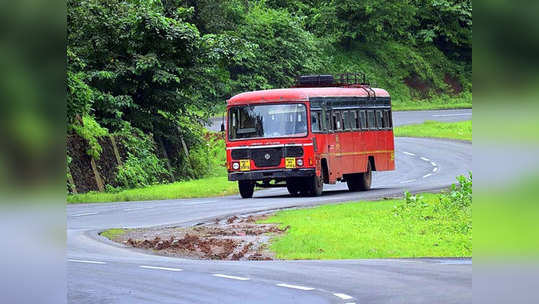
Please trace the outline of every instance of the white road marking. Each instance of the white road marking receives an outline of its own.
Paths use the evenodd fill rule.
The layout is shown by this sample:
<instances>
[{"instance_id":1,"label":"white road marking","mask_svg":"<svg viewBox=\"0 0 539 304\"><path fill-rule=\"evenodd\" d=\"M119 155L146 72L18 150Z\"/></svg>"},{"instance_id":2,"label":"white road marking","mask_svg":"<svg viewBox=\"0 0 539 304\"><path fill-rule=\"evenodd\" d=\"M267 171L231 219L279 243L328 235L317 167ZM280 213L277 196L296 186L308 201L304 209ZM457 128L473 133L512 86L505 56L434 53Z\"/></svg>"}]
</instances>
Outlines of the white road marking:
<instances>
[{"instance_id":1,"label":"white road marking","mask_svg":"<svg viewBox=\"0 0 539 304\"><path fill-rule=\"evenodd\" d=\"M244 281L246 280L250 280L249 278L234 276L227 275L221 274L213 274L213 276L218 277L230 279L240 280Z\"/></svg>"},{"instance_id":2,"label":"white road marking","mask_svg":"<svg viewBox=\"0 0 539 304\"><path fill-rule=\"evenodd\" d=\"M347 300L352 299L354 298L350 296L342 293L334 293L332 294L344 300Z\"/></svg>"},{"instance_id":3,"label":"white road marking","mask_svg":"<svg viewBox=\"0 0 539 304\"><path fill-rule=\"evenodd\" d=\"M314 290L314 288L302 286L297 285L293 285L281 283L282 284L277 284L277 286L283 287L296 289L309 291L310 290Z\"/></svg>"},{"instance_id":4,"label":"white road marking","mask_svg":"<svg viewBox=\"0 0 539 304\"><path fill-rule=\"evenodd\" d=\"M472 115L472 113L458 113L456 114L434 114L431 116L436 117L442 117L457 116L461 116Z\"/></svg>"},{"instance_id":5,"label":"white road marking","mask_svg":"<svg viewBox=\"0 0 539 304\"><path fill-rule=\"evenodd\" d=\"M423 178L426 178L433 175L430 173L425 175L424 174Z\"/></svg>"},{"instance_id":6,"label":"white road marking","mask_svg":"<svg viewBox=\"0 0 539 304\"><path fill-rule=\"evenodd\" d=\"M152 266L146 266L142 265L144 266L140 266L138 267L146 269L163 270L172 271L176 272L183 271L183 269L175 268L162 267Z\"/></svg>"},{"instance_id":7,"label":"white road marking","mask_svg":"<svg viewBox=\"0 0 539 304\"><path fill-rule=\"evenodd\" d=\"M413 153L408 152L404 151L403 153L410 156L415 156L415 154Z\"/></svg>"},{"instance_id":8,"label":"white road marking","mask_svg":"<svg viewBox=\"0 0 539 304\"><path fill-rule=\"evenodd\" d=\"M431 165L433 166L437 166L437 164L435 162L431 161Z\"/></svg>"},{"instance_id":9,"label":"white road marking","mask_svg":"<svg viewBox=\"0 0 539 304\"><path fill-rule=\"evenodd\" d=\"M399 182L401 183L401 184L414 182L417 180L414 179L410 179L412 180L407 180Z\"/></svg>"},{"instance_id":10,"label":"white road marking","mask_svg":"<svg viewBox=\"0 0 539 304\"><path fill-rule=\"evenodd\" d=\"M136 210L151 209L155 207L153 206L151 207L143 207L127 208L123 210L125 211L131 211Z\"/></svg>"},{"instance_id":11,"label":"white road marking","mask_svg":"<svg viewBox=\"0 0 539 304\"><path fill-rule=\"evenodd\" d=\"M218 202L215 200L212 201L198 202L185 203L184 205L193 205L206 204Z\"/></svg>"},{"instance_id":12,"label":"white road marking","mask_svg":"<svg viewBox=\"0 0 539 304\"><path fill-rule=\"evenodd\" d=\"M438 171L438 167L434 167L433 170L433 172L437 172Z\"/></svg>"},{"instance_id":13,"label":"white road marking","mask_svg":"<svg viewBox=\"0 0 539 304\"><path fill-rule=\"evenodd\" d=\"M420 159L424 160L422 161L430 162L430 159L424 157L420 157Z\"/></svg>"},{"instance_id":14,"label":"white road marking","mask_svg":"<svg viewBox=\"0 0 539 304\"><path fill-rule=\"evenodd\" d=\"M93 212L91 213L85 213L70 215L74 217L82 216L93 215L98 214L97 212Z\"/></svg>"},{"instance_id":15,"label":"white road marking","mask_svg":"<svg viewBox=\"0 0 539 304\"><path fill-rule=\"evenodd\" d=\"M104 262L98 261L82 260L68 259L69 262L83 263L94 264L107 264Z\"/></svg>"}]
</instances>

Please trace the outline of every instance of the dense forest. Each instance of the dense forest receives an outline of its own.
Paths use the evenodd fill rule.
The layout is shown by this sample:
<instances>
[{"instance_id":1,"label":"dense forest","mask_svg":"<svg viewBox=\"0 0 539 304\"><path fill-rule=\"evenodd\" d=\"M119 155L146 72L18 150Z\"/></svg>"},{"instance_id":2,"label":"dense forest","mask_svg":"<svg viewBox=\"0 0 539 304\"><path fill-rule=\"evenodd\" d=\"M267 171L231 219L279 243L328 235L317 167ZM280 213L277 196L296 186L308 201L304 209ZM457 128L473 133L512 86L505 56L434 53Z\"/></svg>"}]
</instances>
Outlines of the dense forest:
<instances>
[{"instance_id":1,"label":"dense forest","mask_svg":"<svg viewBox=\"0 0 539 304\"><path fill-rule=\"evenodd\" d=\"M215 163L200 160L208 157L208 153L222 153L221 148L207 145L215 139L206 133L201 126L209 117L222 113L225 99L243 91L291 86L299 74L323 73L364 72L372 85L388 89L395 103L436 98L456 98L471 92L472 24L472 0L289 0L67 0L67 116L68 138L77 137L84 139L87 157L99 159L103 150L101 137L112 135L123 143L121 166L115 169L114 179L107 183L110 189L136 187L156 183L200 177L215 172ZM68 185L70 178L70 167L74 157L68 147ZM187 152L166 154L166 150ZM221 157L211 157L212 161Z\"/></svg>"}]
</instances>

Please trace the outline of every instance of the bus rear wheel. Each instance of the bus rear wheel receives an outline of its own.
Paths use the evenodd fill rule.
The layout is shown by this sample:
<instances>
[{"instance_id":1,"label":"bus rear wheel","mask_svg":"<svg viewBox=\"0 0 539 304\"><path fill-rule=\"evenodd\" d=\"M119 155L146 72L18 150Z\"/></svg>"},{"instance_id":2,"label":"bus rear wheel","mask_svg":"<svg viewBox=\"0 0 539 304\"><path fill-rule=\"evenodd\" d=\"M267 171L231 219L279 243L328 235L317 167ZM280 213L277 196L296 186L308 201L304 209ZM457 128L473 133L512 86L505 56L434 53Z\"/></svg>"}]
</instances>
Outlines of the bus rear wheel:
<instances>
[{"instance_id":1,"label":"bus rear wheel","mask_svg":"<svg viewBox=\"0 0 539 304\"><path fill-rule=\"evenodd\" d=\"M255 183L251 181L238 181L238 185L240 194L242 198L252 198L254 191Z\"/></svg>"},{"instance_id":2,"label":"bus rear wheel","mask_svg":"<svg viewBox=\"0 0 539 304\"><path fill-rule=\"evenodd\" d=\"M372 172L371 167L369 162L367 166L367 171L362 173L350 175L347 179L347 184L350 191L365 191L370 189L371 188L372 178Z\"/></svg>"}]
</instances>

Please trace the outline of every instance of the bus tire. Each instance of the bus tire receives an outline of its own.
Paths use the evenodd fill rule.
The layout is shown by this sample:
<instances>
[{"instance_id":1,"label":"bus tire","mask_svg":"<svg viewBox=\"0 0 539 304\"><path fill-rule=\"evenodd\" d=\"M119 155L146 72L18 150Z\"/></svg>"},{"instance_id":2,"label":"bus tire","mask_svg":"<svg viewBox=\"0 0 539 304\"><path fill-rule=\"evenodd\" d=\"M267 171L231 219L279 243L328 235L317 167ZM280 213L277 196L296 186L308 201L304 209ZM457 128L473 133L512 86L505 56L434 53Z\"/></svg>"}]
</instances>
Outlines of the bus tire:
<instances>
[{"instance_id":1,"label":"bus tire","mask_svg":"<svg viewBox=\"0 0 539 304\"><path fill-rule=\"evenodd\" d=\"M362 173L351 175L347 178L347 184L350 191L365 191L370 189L371 188L372 178L372 172L370 162L369 162L367 166L367 171Z\"/></svg>"},{"instance_id":2,"label":"bus tire","mask_svg":"<svg viewBox=\"0 0 539 304\"><path fill-rule=\"evenodd\" d=\"M296 178L288 178L286 182L287 189L291 196L293 197L297 197L301 196L302 192L302 184L300 179Z\"/></svg>"},{"instance_id":3,"label":"bus tire","mask_svg":"<svg viewBox=\"0 0 539 304\"><path fill-rule=\"evenodd\" d=\"M313 176L315 177L310 178L309 185L308 195L313 196L317 197L322 195L323 191L323 187L324 183L322 177L317 176Z\"/></svg>"},{"instance_id":4,"label":"bus tire","mask_svg":"<svg viewBox=\"0 0 539 304\"><path fill-rule=\"evenodd\" d=\"M254 191L255 183L251 181L238 181L238 185L240 194L242 198L252 198Z\"/></svg>"}]
</instances>

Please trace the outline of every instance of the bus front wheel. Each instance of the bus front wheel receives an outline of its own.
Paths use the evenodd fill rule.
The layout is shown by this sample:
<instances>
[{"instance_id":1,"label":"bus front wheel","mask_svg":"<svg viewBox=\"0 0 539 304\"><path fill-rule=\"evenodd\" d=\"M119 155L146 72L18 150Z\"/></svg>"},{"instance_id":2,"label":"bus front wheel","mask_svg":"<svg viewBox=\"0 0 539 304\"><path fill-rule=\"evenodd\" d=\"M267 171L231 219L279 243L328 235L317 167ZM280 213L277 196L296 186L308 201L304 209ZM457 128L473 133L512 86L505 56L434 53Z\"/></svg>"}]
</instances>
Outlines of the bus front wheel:
<instances>
[{"instance_id":1,"label":"bus front wheel","mask_svg":"<svg viewBox=\"0 0 539 304\"><path fill-rule=\"evenodd\" d=\"M308 194L312 196L321 196L323 192L323 178L315 175L314 177L310 178L309 183L310 184L309 187Z\"/></svg>"},{"instance_id":2,"label":"bus front wheel","mask_svg":"<svg viewBox=\"0 0 539 304\"><path fill-rule=\"evenodd\" d=\"M252 198L254 191L255 183L251 181L238 181L238 185L240 194L242 198Z\"/></svg>"},{"instance_id":3,"label":"bus front wheel","mask_svg":"<svg viewBox=\"0 0 539 304\"><path fill-rule=\"evenodd\" d=\"M297 197L301 195L301 185L300 180L299 180L291 178L286 181L286 186L288 191L292 197Z\"/></svg>"},{"instance_id":4,"label":"bus front wheel","mask_svg":"<svg viewBox=\"0 0 539 304\"><path fill-rule=\"evenodd\" d=\"M372 178L372 172L371 167L369 162L367 166L367 171L362 173L350 175L347 179L347 184L350 191L365 191L370 189L371 188Z\"/></svg>"}]
</instances>

